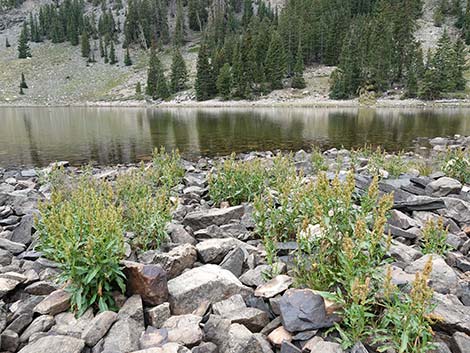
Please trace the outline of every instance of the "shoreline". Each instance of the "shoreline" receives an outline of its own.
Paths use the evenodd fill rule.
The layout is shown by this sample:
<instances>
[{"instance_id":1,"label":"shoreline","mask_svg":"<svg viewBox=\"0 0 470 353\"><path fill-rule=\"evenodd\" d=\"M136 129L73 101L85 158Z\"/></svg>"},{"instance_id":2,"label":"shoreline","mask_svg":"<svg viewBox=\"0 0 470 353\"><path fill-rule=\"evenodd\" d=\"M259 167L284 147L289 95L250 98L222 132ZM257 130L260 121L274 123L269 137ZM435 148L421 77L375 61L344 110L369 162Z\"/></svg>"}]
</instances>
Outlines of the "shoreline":
<instances>
[{"instance_id":1,"label":"shoreline","mask_svg":"<svg viewBox=\"0 0 470 353\"><path fill-rule=\"evenodd\" d=\"M48 104L18 102L18 105L14 102L8 103L0 102L0 108L57 108L64 107L100 108L104 107L111 108L150 108L155 109L178 108L202 108L206 109L217 108L346 108L369 109L392 108L402 109L407 108L417 109L465 108L470 108L470 100L445 99L433 101L426 101L411 99L403 100L380 99L371 105L361 104L358 99L344 100L335 100L327 99L323 100L313 99L299 99L280 101L269 99L265 99L253 101L243 100L237 101L233 100L229 101L214 100L202 101L201 102L190 100L179 102L175 101L163 102L152 102L140 100L106 101L92 101L61 103L60 102Z\"/></svg>"}]
</instances>

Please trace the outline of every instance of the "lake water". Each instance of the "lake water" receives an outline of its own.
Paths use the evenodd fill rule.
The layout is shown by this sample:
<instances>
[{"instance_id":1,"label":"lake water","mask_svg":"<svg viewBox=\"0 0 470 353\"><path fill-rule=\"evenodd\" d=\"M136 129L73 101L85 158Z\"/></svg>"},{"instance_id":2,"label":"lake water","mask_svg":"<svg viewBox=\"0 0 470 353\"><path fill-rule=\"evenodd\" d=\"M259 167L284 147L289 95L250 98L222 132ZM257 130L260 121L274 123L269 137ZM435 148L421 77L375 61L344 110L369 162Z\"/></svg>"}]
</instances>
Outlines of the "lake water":
<instances>
[{"instance_id":1,"label":"lake water","mask_svg":"<svg viewBox=\"0 0 470 353\"><path fill-rule=\"evenodd\" d=\"M0 108L0 167L22 166L43 166L57 160L67 160L74 164L81 164L93 161L101 164L126 163L148 158L154 147L164 146L168 149L178 148L185 157L211 156L256 150L289 150L308 149L315 143L323 148L336 147L359 147L365 144L380 145L391 151L416 149L416 138L470 134L470 109L345 109L317 108L189 109L97 108Z\"/></svg>"}]
</instances>

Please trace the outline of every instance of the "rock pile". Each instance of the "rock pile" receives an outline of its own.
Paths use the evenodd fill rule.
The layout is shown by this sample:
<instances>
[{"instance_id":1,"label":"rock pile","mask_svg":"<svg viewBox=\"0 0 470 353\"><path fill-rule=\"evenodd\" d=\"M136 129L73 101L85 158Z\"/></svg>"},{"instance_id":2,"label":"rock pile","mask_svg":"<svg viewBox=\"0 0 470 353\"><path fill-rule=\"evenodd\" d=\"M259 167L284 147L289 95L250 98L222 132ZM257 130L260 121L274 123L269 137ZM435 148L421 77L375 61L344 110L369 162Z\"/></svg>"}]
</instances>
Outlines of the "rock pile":
<instances>
[{"instance_id":1,"label":"rock pile","mask_svg":"<svg viewBox=\"0 0 470 353\"><path fill-rule=\"evenodd\" d=\"M0 170L0 351L28 353L185 353L260 353L283 352L339 353L343 351L332 335L324 337L323 333L341 319L334 312L334 306L313 290L293 288L290 262L279 264L280 274L267 282L264 274L269 270L261 242L255 237L251 205L219 208L211 207L207 194L207 172L214 161L203 159L196 163L185 162L187 172L180 189L179 204L168 227L168 241L161 249L137 253L129 252L128 257L122 264L127 278L127 295L115 293L119 311L97 313L90 309L78 319L69 311L70 295L53 281L59 272L58 266L35 251L34 217L37 202L50 191L39 183L35 170ZM429 256L421 253L418 243L426 219L442 216L449 231L447 242L453 248L446 257L434 256L431 286L435 291L436 313L442 319L436 323L438 352L470 353L470 187L440 173L425 177L414 174L380 181L381 192L394 191L395 203L387 227L394 239L389 255L393 260L393 283L403 287L413 281L415 272L422 270ZM358 171L356 178L358 191L368 188L370 178ZM112 178L125 166L116 166L110 174L108 169L95 172L101 177ZM311 157L303 151L296 154L297 165L305 167ZM279 252L287 254L295 248L295 244L279 244ZM374 352L371 348L358 343L350 352ZM326 154L334 158L337 153L348 153L331 150ZM257 154L269 159L271 153ZM441 147L443 141L432 141Z\"/></svg>"}]
</instances>

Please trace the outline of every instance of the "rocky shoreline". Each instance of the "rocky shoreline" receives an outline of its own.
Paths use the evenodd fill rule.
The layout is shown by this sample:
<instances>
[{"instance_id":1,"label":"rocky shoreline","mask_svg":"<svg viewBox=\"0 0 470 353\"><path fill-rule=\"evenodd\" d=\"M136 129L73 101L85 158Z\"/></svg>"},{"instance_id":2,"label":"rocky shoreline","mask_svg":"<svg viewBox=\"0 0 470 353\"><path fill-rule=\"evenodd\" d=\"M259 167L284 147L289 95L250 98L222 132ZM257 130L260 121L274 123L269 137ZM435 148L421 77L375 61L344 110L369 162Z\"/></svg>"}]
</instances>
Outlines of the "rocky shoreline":
<instances>
[{"instance_id":1,"label":"rocky shoreline","mask_svg":"<svg viewBox=\"0 0 470 353\"><path fill-rule=\"evenodd\" d=\"M216 208L208 196L208 174L217 165L218 159L203 158L196 162L184 161L185 175L182 184L178 185L178 205L167 228L168 240L159 250L135 252L128 247L123 267L127 278L127 295L115 294L120 311L95 313L91 308L78 319L69 311L71 296L54 282L60 268L36 251L34 216L37 212L37 201L49 196L49 186L40 182L40 175L49 169L0 170L0 352L39 353L55 352L68 353L185 353L269 353L273 352L352 353L376 352L373 347L358 342L352 349L342 350L334 333L324 334L339 319L335 312L335 305L314 291L294 287L291 256L298 246L294 241L277 244L280 274L269 280L263 275L270 269L262 243L256 236L252 203L233 206L224 203ZM422 271L430 256L422 253L418 245L426 219L441 217L448 228L447 242L451 249L446 256L432 255L433 268L429 283L434 291L436 321L434 327L438 353L470 353L470 187L438 171L424 177L414 168L397 177L391 177L387 171L381 171L380 192L394 194L394 202L387 228L393 239L388 255L392 260L392 281L399 286L405 286L413 281L417 271ZM323 153L329 169L327 176L332 179L336 173L344 177L351 155L347 150L331 149ZM430 141L435 152L458 147L470 148L470 138L457 136L452 138L437 138ZM93 175L98 179L112 180L135 164L93 168ZM358 192L365 191L372 180L367 172L368 159L359 160L363 167L356 170L355 179ZM299 150L294 156L296 167L303 170L306 176L312 175L312 154ZM247 160L258 157L269 161L275 155L270 152L241 154L238 159ZM423 161L423 157L408 152L403 159ZM75 173L78 169L61 162L68 172Z\"/></svg>"}]
</instances>

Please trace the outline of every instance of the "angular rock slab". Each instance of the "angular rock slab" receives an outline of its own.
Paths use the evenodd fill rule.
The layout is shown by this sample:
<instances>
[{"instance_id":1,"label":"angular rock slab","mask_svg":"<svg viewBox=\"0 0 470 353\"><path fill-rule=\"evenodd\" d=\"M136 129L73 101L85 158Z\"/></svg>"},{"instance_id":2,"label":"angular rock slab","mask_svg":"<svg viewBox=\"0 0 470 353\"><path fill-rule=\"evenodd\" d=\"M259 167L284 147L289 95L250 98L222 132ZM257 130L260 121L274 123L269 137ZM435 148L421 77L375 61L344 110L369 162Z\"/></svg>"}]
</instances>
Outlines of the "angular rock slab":
<instances>
[{"instance_id":1,"label":"angular rock slab","mask_svg":"<svg viewBox=\"0 0 470 353\"><path fill-rule=\"evenodd\" d=\"M127 278L127 290L129 294L140 294L144 303L150 305L158 305L167 301L168 297L167 274L161 265L146 265L129 261L123 261L124 269L123 271Z\"/></svg>"},{"instance_id":2,"label":"angular rock slab","mask_svg":"<svg viewBox=\"0 0 470 353\"><path fill-rule=\"evenodd\" d=\"M293 283L293 279L289 276L285 275L278 275L269 281L257 287L255 291L255 296L267 298L271 298L283 292L288 289L291 284Z\"/></svg>"},{"instance_id":3,"label":"angular rock slab","mask_svg":"<svg viewBox=\"0 0 470 353\"><path fill-rule=\"evenodd\" d=\"M71 297L69 293L60 289L55 291L50 294L33 309L35 313L36 312L43 315L51 315L53 316L69 309L70 305L70 297Z\"/></svg>"},{"instance_id":4,"label":"angular rock slab","mask_svg":"<svg viewBox=\"0 0 470 353\"><path fill-rule=\"evenodd\" d=\"M168 282L169 300L173 314L179 315L191 313L203 303L206 302L214 303L228 298L236 294L240 294L245 297L253 291L244 285L229 271L223 269L216 265L208 264L203 266L192 269L173 279Z\"/></svg>"},{"instance_id":5,"label":"angular rock slab","mask_svg":"<svg viewBox=\"0 0 470 353\"><path fill-rule=\"evenodd\" d=\"M20 350L19 353L51 353L52 351L55 353L81 353L86 343L82 340L77 338L66 336L46 336L39 339Z\"/></svg>"},{"instance_id":6,"label":"angular rock slab","mask_svg":"<svg viewBox=\"0 0 470 353\"><path fill-rule=\"evenodd\" d=\"M88 346L93 347L107 332L117 319L118 315L114 312L109 311L105 311L98 314L91 322L87 328L86 327L81 336L81 337L85 342Z\"/></svg>"},{"instance_id":7,"label":"angular rock slab","mask_svg":"<svg viewBox=\"0 0 470 353\"><path fill-rule=\"evenodd\" d=\"M284 328L290 332L296 332L301 331L314 330L322 328L331 327L338 318L332 315L327 315L324 298L320 294L315 294L312 290L306 289L289 289L284 294L280 301L281 320Z\"/></svg>"},{"instance_id":8,"label":"angular rock slab","mask_svg":"<svg viewBox=\"0 0 470 353\"><path fill-rule=\"evenodd\" d=\"M218 226L229 223L233 219L239 219L243 216L244 212L244 205L237 206L217 209L217 208L201 211L192 212L186 215L183 221L183 224L191 227L195 231L206 228L211 225L218 225Z\"/></svg>"}]
</instances>

